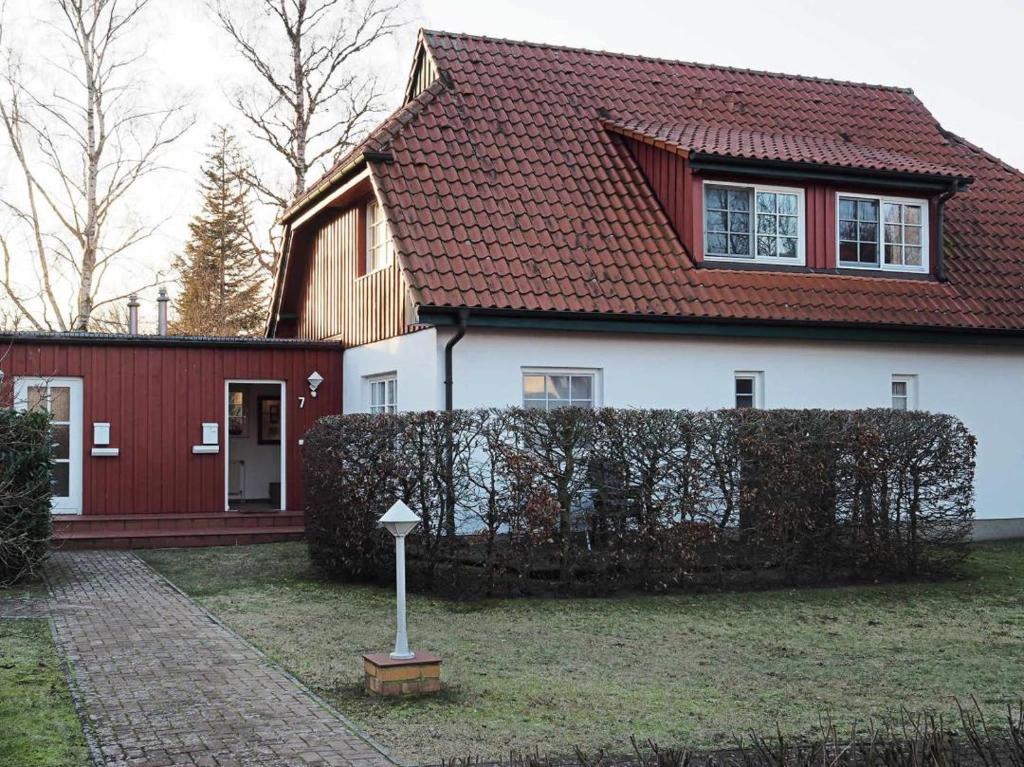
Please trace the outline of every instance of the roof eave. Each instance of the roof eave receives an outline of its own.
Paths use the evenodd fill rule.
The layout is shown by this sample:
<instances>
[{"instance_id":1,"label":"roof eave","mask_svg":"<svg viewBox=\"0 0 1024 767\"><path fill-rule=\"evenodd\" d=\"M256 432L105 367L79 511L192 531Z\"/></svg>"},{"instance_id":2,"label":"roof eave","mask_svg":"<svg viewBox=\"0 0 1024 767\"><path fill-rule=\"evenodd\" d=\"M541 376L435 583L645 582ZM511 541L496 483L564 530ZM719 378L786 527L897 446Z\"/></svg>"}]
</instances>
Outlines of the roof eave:
<instances>
[{"instance_id":1,"label":"roof eave","mask_svg":"<svg viewBox=\"0 0 1024 767\"><path fill-rule=\"evenodd\" d=\"M934 192L948 191L954 183L959 191L965 189L974 179L970 176L944 175L852 167L800 162L727 157L708 153L690 152L688 161L694 170L713 171L794 179L801 179L883 186Z\"/></svg>"},{"instance_id":2,"label":"roof eave","mask_svg":"<svg viewBox=\"0 0 1024 767\"><path fill-rule=\"evenodd\" d=\"M418 321L422 324L444 326L456 324L461 312L468 312L467 324L471 327L636 334L704 336L806 340L999 345L1024 347L1024 329L998 329L869 323L677 317L668 316L578 312L558 312L443 306L419 306Z\"/></svg>"}]
</instances>

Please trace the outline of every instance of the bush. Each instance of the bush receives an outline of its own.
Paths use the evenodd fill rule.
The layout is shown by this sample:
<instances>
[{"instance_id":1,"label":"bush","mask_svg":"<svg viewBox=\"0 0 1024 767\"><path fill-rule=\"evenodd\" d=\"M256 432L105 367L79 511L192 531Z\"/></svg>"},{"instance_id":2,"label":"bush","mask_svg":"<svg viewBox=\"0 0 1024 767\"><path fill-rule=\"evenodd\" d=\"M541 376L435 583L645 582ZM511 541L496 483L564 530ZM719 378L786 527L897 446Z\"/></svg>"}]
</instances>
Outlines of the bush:
<instances>
[{"instance_id":1,"label":"bush","mask_svg":"<svg viewBox=\"0 0 1024 767\"><path fill-rule=\"evenodd\" d=\"M36 573L46 555L52 533L51 512L51 441L48 415L41 413L25 413L0 408L0 586L5 586Z\"/></svg>"},{"instance_id":2,"label":"bush","mask_svg":"<svg viewBox=\"0 0 1024 767\"><path fill-rule=\"evenodd\" d=\"M307 537L313 562L328 574L346 580L388 582L393 576L393 542L376 520L399 497L423 516L423 524L408 540L411 586L459 595L552 592L599 595L622 587L656 591L681 586L913 577L944 572L962 558L972 525L975 441L960 421L950 416L898 411L746 410L702 411L565 409L552 411L508 409L328 417L318 422L306 437L304 454L307 497Z\"/></svg>"}]
</instances>

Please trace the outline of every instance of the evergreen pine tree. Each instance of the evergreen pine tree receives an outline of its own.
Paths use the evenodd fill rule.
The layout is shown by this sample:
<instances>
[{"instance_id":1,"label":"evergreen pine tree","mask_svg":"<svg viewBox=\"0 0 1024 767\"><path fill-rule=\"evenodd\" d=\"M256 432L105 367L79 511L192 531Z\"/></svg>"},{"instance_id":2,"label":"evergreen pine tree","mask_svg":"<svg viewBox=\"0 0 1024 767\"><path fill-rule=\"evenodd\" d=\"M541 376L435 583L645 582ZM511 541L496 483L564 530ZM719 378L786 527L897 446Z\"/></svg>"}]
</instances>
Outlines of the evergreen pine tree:
<instances>
[{"instance_id":1,"label":"evergreen pine tree","mask_svg":"<svg viewBox=\"0 0 1024 767\"><path fill-rule=\"evenodd\" d=\"M191 235L182 255L175 258L174 265L182 286L175 305L177 316L170 329L176 334L230 336L259 334L263 329L266 301L258 250L249 235L252 225L251 187L248 181L248 165L232 134L224 126L214 130L208 156L202 167L200 186L203 197L203 209L189 224Z\"/></svg>"}]
</instances>

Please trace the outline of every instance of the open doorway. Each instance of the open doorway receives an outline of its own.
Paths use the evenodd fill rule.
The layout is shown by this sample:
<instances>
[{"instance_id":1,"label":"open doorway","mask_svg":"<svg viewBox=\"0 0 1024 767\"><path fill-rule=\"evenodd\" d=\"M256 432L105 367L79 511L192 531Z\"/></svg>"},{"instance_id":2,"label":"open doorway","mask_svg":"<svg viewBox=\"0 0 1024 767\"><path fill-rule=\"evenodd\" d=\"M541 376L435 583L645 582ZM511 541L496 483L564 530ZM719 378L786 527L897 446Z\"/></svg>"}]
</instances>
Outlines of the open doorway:
<instances>
[{"instance_id":1,"label":"open doorway","mask_svg":"<svg viewBox=\"0 0 1024 767\"><path fill-rule=\"evenodd\" d=\"M285 465L286 425L283 404L285 400L285 383L278 381L246 380L230 380L226 382L225 432L226 436L225 467L225 508L229 511L277 511L286 509L286 488Z\"/></svg>"}]
</instances>

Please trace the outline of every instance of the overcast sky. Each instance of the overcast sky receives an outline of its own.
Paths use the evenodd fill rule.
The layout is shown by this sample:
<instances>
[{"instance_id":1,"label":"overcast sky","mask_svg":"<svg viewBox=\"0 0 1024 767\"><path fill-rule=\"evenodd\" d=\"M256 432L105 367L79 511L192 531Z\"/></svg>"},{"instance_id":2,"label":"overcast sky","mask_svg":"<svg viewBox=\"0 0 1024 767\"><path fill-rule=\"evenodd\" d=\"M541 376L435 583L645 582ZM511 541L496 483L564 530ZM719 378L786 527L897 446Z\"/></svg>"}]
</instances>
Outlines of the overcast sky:
<instances>
[{"instance_id":1,"label":"overcast sky","mask_svg":"<svg viewBox=\"0 0 1024 767\"><path fill-rule=\"evenodd\" d=\"M1018 167L1024 167L1024 100L1020 96L1020 77L1024 70L1024 0L948 1L861 0L844 3L804 0L730 0L726 2L671 0L637 0L609 2L574 0L413 0L406 11L412 20L406 32L380 49L377 64L393 86L393 106L397 106L418 26L711 63L911 87L945 126ZM223 35L210 21L198 0L156 0L146 24L150 37L148 55L157 88L189 94L198 119L194 128L164 160L169 171L146 191L149 198L139 209L156 207L170 218L161 235L136 257L153 264L166 263L181 246L196 205L195 178L211 128L220 121L245 131L225 99L225 90L249 76ZM31 16L37 0L7 0L19 12Z\"/></svg>"}]
</instances>

